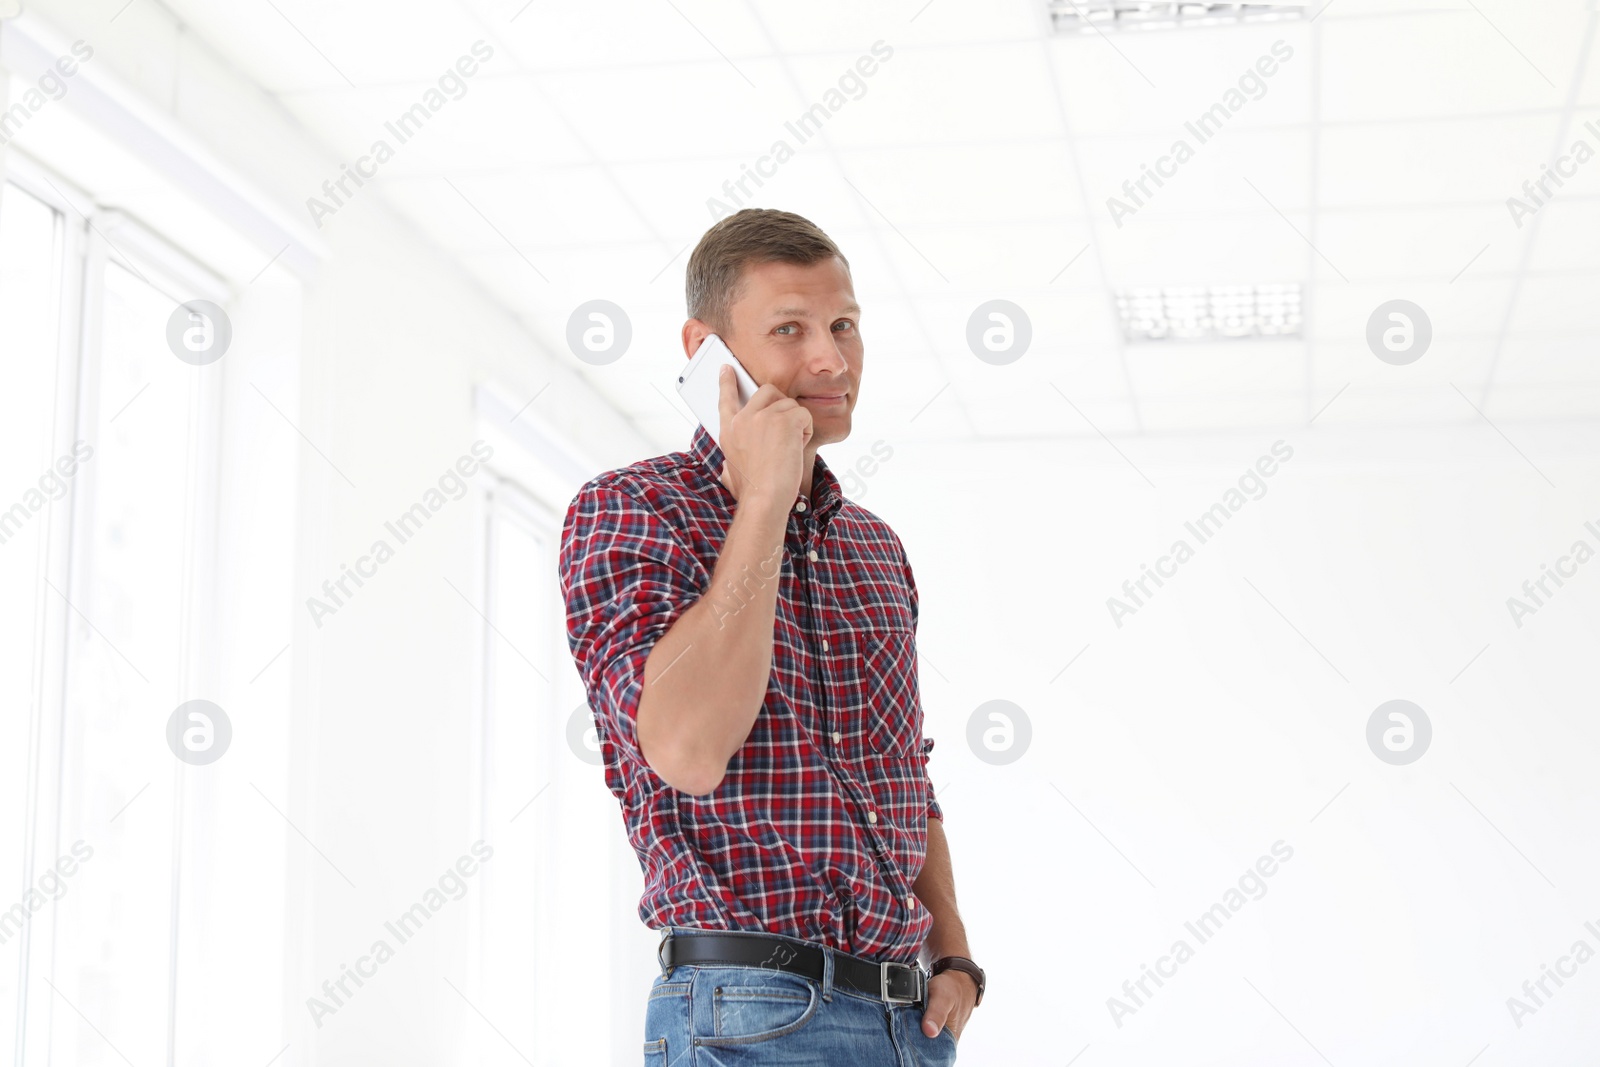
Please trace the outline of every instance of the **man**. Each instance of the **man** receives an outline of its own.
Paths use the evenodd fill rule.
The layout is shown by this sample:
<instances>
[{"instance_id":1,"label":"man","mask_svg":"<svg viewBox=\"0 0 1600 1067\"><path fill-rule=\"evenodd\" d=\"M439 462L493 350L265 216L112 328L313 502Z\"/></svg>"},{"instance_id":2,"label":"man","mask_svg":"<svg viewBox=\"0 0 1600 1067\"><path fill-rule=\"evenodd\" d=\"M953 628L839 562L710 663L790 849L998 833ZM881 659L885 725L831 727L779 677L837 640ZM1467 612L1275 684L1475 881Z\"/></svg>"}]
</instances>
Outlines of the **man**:
<instances>
[{"instance_id":1,"label":"man","mask_svg":"<svg viewBox=\"0 0 1600 1067\"><path fill-rule=\"evenodd\" d=\"M971 961L956 901L941 812L927 775L916 657L917 589L902 543L884 520L845 498L817 448L847 438L861 383L864 348L848 262L822 230L794 213L747 208L713 225L689 258L683 348L689 357L713 331L724 340L760 388L741 408L731 368L721 371L720 444L699 426L689 448L604 474L583 485L565 515L559 559L569 641L595 717L606 772L646 878L639 917L664 933L646 1015L646 1064L689 1064L694 1048L739 1049L740 1063L849 1062L859 1067L953 1063L956 1041L982 994L983 971Z\"/></svg>"}]
</instances>

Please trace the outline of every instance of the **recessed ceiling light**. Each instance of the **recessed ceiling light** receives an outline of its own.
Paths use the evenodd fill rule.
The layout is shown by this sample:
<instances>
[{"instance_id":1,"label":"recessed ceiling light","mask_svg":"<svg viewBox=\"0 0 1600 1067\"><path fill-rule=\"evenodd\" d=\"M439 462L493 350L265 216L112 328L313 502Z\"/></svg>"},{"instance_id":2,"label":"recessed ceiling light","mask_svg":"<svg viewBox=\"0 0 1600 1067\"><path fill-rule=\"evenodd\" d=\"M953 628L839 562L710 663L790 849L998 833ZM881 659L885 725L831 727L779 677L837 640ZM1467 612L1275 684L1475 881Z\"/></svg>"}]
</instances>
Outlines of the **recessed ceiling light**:
<instances>
[{"instance_id":1,"label":"recessed ceiling light","mask_svg":"<svg viewBox=\"0 0 1600 1067\"><path fill-rule=\"evenodd\" d=\"M1299 337L1302 324L1302 289L1299 283L1276 283L1272 284L1129 288L1118 292L1115 299L1124 334L1129 341L1204 341L1246 339L1278 339Z\"/></svg>"},{"instance_id":2,"label":"recessed ceiling light","mask_svg":"<svg viewBox=\"0 0 1600 1067\"><path fill-rule=\"evenodd\" d=\"M1108 29L1153 30L1249 22L1260 22L1302 19L1306 16L1308 3L1217 3L1188 0L1047 0L1053 28L1058 33L1091 33Z\"/></svg>"}]
</instances>

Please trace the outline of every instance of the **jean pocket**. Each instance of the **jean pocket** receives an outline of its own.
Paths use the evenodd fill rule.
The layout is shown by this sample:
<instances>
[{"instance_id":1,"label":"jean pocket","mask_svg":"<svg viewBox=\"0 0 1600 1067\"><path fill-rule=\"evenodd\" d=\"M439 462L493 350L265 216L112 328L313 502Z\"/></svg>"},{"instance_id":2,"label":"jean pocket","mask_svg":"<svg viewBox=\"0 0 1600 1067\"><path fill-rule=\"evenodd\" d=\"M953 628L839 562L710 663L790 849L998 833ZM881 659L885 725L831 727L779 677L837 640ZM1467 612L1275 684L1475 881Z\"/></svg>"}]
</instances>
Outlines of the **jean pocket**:
<instances>
[{"instance_id":1,"label":"jean pocket","mask_svg":"<svg viewBox=\"0 0 1600 1067\"><path fill-rule=\"evenodd\" d=\"M764 972L750 968L703 970L711 993L713 1034L694 1038L697 1045L722 1046L741 1046L774 1040L798 1032L814 1018L821 1004L817 985L801 976L780 972Z\"/></svg>"},{"instance_id":2,"label":"jean pocket","mask_svg":"<svg viewBox=\"0 0 1600 1067\"><path fill-rule=\"evenodd\" d=\"M661 1036L645 1041L643 1046L645 1067L666 1067L669 1063L668 1042L681 1043L689 1029L689 996L692 980L690 967L675 968L671 978L659 974L654 980L646 1004L644 1034Z\"/></svg>"},{"instance_id":3,"label":"jean pocket","mask_svg":"<svg viewBox=\"0 0 1600 1067\"><path fill-rule=\"evenodd\" d=\"M956 1060L957 1040L949 1025L942 1026L935 1036L928 1037L923 1027L925 1021L924 1013L911 1008L905 1018L905 1026L913 1054L913 1061L921 1067L950 1067Z\"/></svg>"}]
</instances>

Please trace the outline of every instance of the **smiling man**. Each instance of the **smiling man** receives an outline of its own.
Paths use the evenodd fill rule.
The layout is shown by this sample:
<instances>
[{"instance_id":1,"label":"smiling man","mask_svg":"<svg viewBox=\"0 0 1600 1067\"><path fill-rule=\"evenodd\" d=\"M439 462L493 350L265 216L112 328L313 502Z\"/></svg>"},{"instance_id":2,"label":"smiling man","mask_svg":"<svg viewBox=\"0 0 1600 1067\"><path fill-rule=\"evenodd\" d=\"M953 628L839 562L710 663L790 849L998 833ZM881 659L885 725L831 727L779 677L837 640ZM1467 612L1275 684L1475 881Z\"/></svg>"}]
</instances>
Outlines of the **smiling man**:
<instances>
[{"instance_id":1,"label":"smiling man","mask_svg":"<svg viewBox=\"0 0 1600 1067\"><path fill-rule=\"evenodd\" d=\"M646 1012L645 1063L688 1064L694 1049L738 1050L741 1064L850 1062L855 1067L952 1064L957 1038L982 995L984 974L968 957L939 807L929 782L916 654L918 593L903 545L885 521L845 497L817 448L848 438L862 380L864 345L848 262L820 228L791 212L747 208L713 225L689 258L683 348L690 357L709 333L718 333L760 387L741 408L731 369L722 371L720 441L698 426L688 448L605 473L582 486L565 516L559 560L569 642L593 711L606 772L646 878L639 918L663 934Z\"/></svg>"}]
</instances>

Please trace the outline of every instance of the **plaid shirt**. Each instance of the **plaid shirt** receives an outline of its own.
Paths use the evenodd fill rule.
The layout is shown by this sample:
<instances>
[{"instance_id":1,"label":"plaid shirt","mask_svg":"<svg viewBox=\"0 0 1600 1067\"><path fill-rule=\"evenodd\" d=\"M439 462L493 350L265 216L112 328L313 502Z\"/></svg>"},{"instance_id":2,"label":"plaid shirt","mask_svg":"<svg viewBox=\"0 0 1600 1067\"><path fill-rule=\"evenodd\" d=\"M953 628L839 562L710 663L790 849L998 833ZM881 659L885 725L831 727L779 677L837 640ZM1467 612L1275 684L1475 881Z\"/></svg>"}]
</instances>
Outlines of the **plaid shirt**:
<instances>
[{"instance_id":1,"label":"plaid shirt","mask_svg":"<svg viewBox=\"0 0 1600 1067\"><path fill-rule=\"evenodd\" d=\"M735 590L712 591L709 584L733 517L734 497L719 480L724 455L708 432L697 426L691 447L600 475L584 485L569 506L562 530L560 573L569 642L597 725L608 787L617 798L646 882L638 913L647 926L766 931L804 939L875 960L915 961L933 918L911 889L925 862L927 817L943 818L925 769L933 739L924 739L915 638L919 597L900 539L883 520L847 498L820 455L815 458L811 501L798 494L785 533L768 690L751 730L715 791L700 797L668 786L641 757L635 727L645 665L655 641L703 595L715 595L728 613L740 607ZM715 670L688 655L677 669Z\"/></svg>"}]
</instances>

